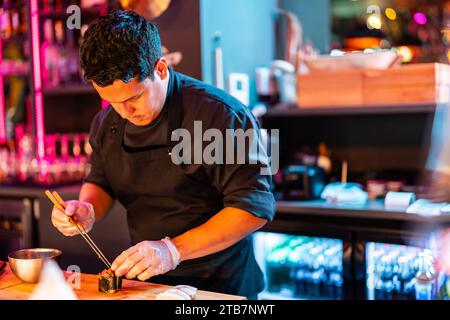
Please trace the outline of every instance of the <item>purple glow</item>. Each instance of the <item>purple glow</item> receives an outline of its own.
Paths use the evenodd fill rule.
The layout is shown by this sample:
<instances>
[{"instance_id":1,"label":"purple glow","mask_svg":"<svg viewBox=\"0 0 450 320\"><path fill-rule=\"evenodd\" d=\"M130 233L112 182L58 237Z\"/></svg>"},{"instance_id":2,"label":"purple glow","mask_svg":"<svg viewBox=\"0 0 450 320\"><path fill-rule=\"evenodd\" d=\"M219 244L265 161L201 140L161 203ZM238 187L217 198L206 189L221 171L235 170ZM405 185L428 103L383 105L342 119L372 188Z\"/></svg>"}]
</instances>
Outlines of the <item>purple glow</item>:
<instances>
[{"instance_id":1,"label":"purple glow","mask_svg":"<svg viewBox=\"0 0 450 320\"><path fill-rule=\"evenodd\" d=\"M425 14L421 12L416 12L413 17L415 22L420 25L425 25L427 22L427 18Z\"/></svg>"},{"instance_id":2,"label":"purple glow","mask_svg":"<svg viewBox=\"0 0 450 320\"><path fill-rule=\"evenodd\" d=\"M7 138L6 127L6 109L4 97L4 85L3 76L0 75L0 144L2 144L6 143ZM2 40L0 37L0 65L2 62Z\"/></svg>"},{"instance_id":3,"label":"purple glow","mask_svg":"<svg viewBox=\"0 0 450 320\"><path fill-rule=\"evenodd\" d=\"M34 98L35 102L36 131L37 143L37 155L40 160L45 156L44 124L43 103L42 95L41 64L40 48L39 37L39 23L38 0L30 0L31 31L32 39L33 71L33 79L35 94Z\"/></svg>"}]
</instances>

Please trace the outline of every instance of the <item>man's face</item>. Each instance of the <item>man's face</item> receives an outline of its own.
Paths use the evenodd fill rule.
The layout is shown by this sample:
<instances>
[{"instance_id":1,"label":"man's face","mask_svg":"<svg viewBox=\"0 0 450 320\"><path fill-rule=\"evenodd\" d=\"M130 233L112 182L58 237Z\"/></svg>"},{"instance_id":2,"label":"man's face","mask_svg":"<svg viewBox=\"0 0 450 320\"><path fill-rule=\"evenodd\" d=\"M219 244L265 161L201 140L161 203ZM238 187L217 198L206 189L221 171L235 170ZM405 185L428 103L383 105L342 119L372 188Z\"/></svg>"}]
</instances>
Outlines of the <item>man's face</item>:
<instances>
[{"instance_id":1,"label":"man's face","mask_svg":"<svg viewBox=\"0 0 450 320\"><path fill-rule=\"evenodd\" d=\"M167 71L161 73L157 68L154 73L154 80L148 78L140 82L136 77L126 83L121 80L116 80L110 85L105 87L101 87L93 83L93 85L101 97L103 99L109 102L114 109L122 118L126 119L133 124L137 126L145 126L155 119L160 112L165 101L167 88L163 81L167 76Z\"/></svg>"}]
</instances>

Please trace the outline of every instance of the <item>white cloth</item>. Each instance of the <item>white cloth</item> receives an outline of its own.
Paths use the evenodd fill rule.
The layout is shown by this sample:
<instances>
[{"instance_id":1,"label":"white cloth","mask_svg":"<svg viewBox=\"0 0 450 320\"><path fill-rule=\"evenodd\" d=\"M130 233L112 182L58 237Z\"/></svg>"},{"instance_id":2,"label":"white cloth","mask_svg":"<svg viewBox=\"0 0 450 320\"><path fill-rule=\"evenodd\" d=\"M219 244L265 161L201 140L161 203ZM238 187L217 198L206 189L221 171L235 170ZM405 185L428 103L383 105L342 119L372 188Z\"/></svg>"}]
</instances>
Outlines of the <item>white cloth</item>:
<instances>
[{"instance_id":1,"label":"white cloth","mask_svg":"<svg viewBox=\"0 0 450 320\"><path fill-rule=\"evenodd\" d=\"M64 275L62 271L54 260L48 260L44 262L44 263L38 283L29 300L77 300L77 297L71 287L66 283Z\"/></svg>"},{"instance_id":2,"label":"white cloth","mask_svg":"<svg viewBox=\"0 0 450 320\"><path fill-rule=\"evenodd\" d=\"M194 287L186 285L178 285L163 292L157 295L156 300L194 300L197 293L198 289Z\"/></svg>"},{"instance_id":3,"label":"white cloth","mask_svg":"<svg viewBox=\"0 0 450 320\"><path fill-rule=\"evenodd\" d=\"M368 199L368 195L367 192L363 191L361 187L357 184L353 183L332 183L326 186L320 197L330 203L345 204L350 204L358 205L367 203Z\"/></svg>"}]
</instances>

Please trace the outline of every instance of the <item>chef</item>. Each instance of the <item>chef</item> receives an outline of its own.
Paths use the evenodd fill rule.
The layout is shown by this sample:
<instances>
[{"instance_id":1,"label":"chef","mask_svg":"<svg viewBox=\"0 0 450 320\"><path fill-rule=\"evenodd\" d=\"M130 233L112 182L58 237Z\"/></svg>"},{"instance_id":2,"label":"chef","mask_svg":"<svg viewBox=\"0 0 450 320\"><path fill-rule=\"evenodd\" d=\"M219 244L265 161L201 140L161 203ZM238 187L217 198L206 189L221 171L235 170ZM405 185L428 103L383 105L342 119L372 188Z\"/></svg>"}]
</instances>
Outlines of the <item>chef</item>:
<instances>
[{"instance_id":1,"label":"chef","mask_svg":"<svg viewBox=\"0 0 450 320\"><path fill-rule=\"evenodd\" d=\"M194 132L195 122L206 129L214 128L222 132L232 129L259 129L259 123L246 107L223 91L169 69L162 54L158 28L133 11L114 11L90 23L80 49L80 59L85 78L110 105L96 115L91 125L90 142L93 150L91 171L82 185L78 200L67 201L66 213L53 208L52 223L64 236L78 235L78 229L67 220L69 214L87 230L91 230L95 222L105 217L116 199L126 208L129 230L133 246L121 253L112 263L112 269L117 276L170 285L186 284L205 290L240 295L255 299L264 286L263 275L256 262L250 235L274 218L275 202L270 187L271 177L262 173L268 162L211 163L191 161L175 162L172 153L181 141L172 135L180 128L192 134L193 140L200 139ZM250 153L249 148L244 148L245 153Z\"/></svg>"}]
</instances>

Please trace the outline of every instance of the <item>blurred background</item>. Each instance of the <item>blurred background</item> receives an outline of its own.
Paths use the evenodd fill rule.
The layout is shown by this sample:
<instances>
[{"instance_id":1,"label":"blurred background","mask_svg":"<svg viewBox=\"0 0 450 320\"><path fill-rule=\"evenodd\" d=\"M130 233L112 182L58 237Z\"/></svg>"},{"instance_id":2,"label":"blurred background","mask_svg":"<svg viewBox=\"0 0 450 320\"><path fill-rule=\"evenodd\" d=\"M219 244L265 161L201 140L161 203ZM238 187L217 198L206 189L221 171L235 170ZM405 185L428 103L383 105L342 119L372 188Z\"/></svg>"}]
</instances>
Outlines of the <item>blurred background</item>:
<instances>
[{"instance_id":1,"label":"blurred background","mask_svg":"<svg viewBox=\"0 0 450 320\"><path fill-rule=\"evenodd\" d=\"M107 105L82 78L79 62L79 47L89 22L113 9L133 9L158 26L165 55L173 69L221 88L242 101L259 119L270 143L279 149L280 170L273 177L273 191L277 200L277 218L254 236L255 252L266 277L266 287L260 299L448 299L450 288L447 276L443 233L450 222L447 204L450 181L439 177L439 187L447 196L436 202L430 202L423 196L429 186L428 172L447 174L450 163L450 150L447 145L450 74L450 1L377 0L110 0L2 0L0 9L0 260L7 260L8 252L25 247L54 247L63 250L62 265L80 264L83 272L98 273L100 265L80 238L65 239L50 223L51 205L42 193L47 188L56 189L65 199L76 198L83 179L90 170L89 128L94 115ZM126 213L117 203L110 215L91 232L108 257L114 257L129 246Z\"/></svg>"}]
</instances>

